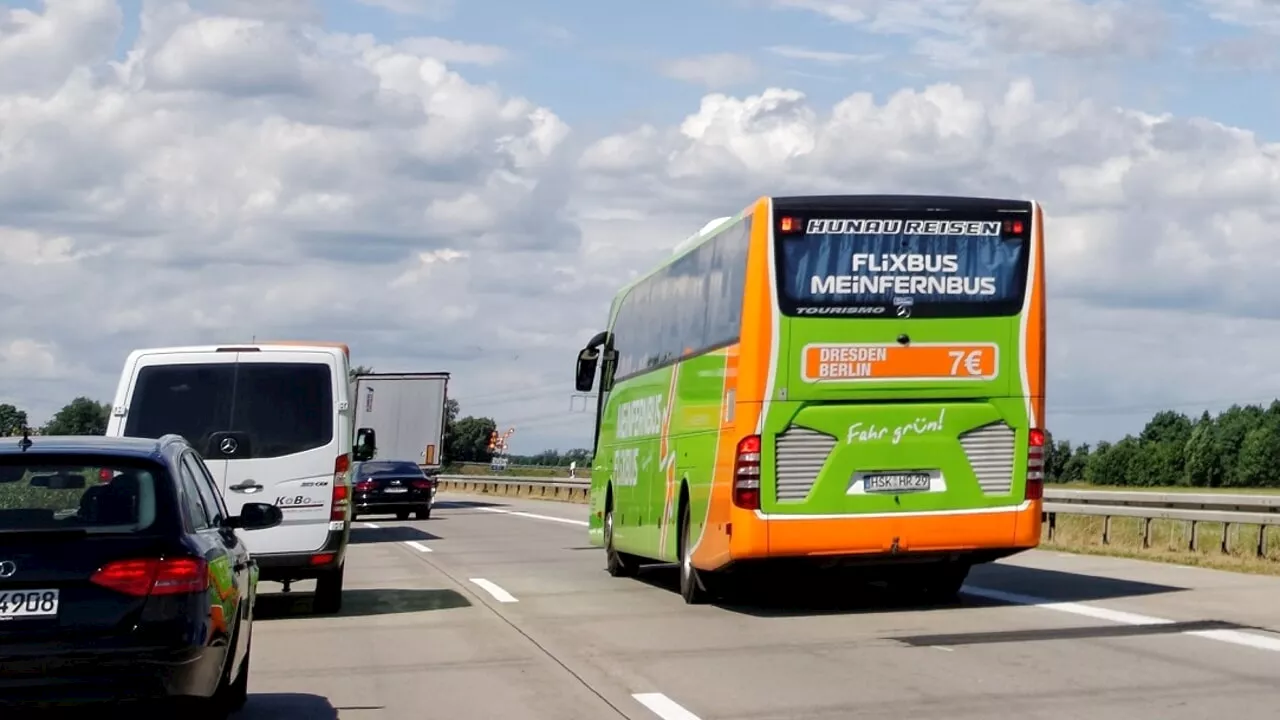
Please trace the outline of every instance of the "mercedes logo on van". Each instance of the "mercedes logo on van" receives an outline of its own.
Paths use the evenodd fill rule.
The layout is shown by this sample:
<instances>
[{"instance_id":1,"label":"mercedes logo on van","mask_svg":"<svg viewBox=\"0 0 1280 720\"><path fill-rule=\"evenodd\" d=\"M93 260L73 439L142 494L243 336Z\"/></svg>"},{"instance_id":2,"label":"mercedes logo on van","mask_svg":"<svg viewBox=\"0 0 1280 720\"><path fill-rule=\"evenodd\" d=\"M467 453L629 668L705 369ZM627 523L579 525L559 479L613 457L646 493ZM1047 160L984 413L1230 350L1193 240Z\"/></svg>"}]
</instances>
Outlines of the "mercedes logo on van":
<instances>
[{"instance_id":1,"label":"mercedes logo on van","mask_svg":"<svg viewBox=\"0 0 1280 720\"><path fill-rule=\"evenodd\" d=\"M222 440L219 447L221 452L227 455L234 454L238 448L238 443L234 438L228 437Z\"/></svg>"},{"instance_id":2,"label":"mercedes logo on van","mask_svg":"<svg viewBox=\"0 0 1280 720\"><path fill-rule=\"evenodd\" d=\"M12 561L7 560L3 561L0 561L0 577L5 579L13 577L17 571L17 565Z\"/></svg>"}]
</instances>

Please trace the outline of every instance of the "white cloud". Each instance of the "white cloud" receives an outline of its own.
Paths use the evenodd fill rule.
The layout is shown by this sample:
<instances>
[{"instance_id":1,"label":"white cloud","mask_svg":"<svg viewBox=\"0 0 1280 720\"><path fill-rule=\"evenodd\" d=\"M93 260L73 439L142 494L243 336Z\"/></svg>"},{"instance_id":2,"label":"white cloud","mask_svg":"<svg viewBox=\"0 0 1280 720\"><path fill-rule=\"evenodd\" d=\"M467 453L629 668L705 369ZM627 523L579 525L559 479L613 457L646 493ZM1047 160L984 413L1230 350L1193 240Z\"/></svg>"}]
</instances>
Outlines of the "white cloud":
<instances>
[{"instance_id":1,"label":"white cloud","mask_svg":"<svg viewBox=\"0 0 1280 720\"><path fill-rule=\"evenodd\" d=\"M501 388L483 375L521 352L532 364L516 366L521 380L570 392L567 376L541 358L557 358L595 308L564 300L584 282L571 271L580 236L563 214L569 187L559 157L569 128L550 110L486 86L474 85L412 43L389 45L262 16L204 15L177 1L150 6L126 60L111 62L119 15L82 2L20 19L0 40L3 57L41 58L39 71L24 80L13 72L0 99L0 268L5 273L0 319L6 338L30 338L69 367L83 367L73 383L28 385L20 392L34 419L45 418L77 392L108 400L124 357L133 346L270 337L340 339L350 342L358 361L388 369L463 369L480 372L453 385L460 396ZM47 357L9 348L5 379L16 383L23 372L47 375ZM447 262L447 272L420 273L432 258ZM542 328L531 336L516 328Z\"/></svg>"},{"instance_id":2,"label":"white cloud","mask_svg":"<svg viewBox=\"0 0 1280 720\"><path fill-rule=\"evenodd\" d=\"M1211 17L1222 22L1256 28L1274 33L1280 33L1280 5L1273 0L1200 0L1200 4Z\"/></svg>"},{"instance_id":3,"label":"white cloud","mask_svg":"<svg viewBox=\"0 0 1280 720\"><path fill-rule=\"evenodd\" d=\"M671 78L715 89L738 85L748 82L756 76L758 72L756 65L749 57L730 53L718 53L671 60L662 64L662 72Z\"/></svg>"},{"instance_id":4,"label":"white cloud","mask_svg":"<svg viewBox=\"0 0 1280 720\"><path fill-rule=\"evenodd\" d=\"M423 38L413 38L400 42L399 47L409 52L434 58L446 63L455 64L494 65L506 59L509 53L503 48L491 45L467 43L436 37L425 37Z\"/></svg>"},{"instance_id":5,"label":"white cloud","mask_svg":"<svg viewBox=\"0 0 1280 720\"><path fill-rule=\"evenodd\" d=\"M122 29L123 15L114 0L50 0L44 13L18 8L9 10L0 5L0 92L40 93L58 84L71 73L87 64L106 58L113 49L114 39Z\"/></svg>"},{"instance_id":6,"label":"white cloud","mask_svg":"<svg viewBox=\"0 0 1280 720\"><path fill-rule=\"evenodd\" d=\"M456 5L455 0L356 0L359 4L382 9L398 14L437 20L446 18L452 14Z\"/></svg>"},{"instance_id":7,"label":"white cloud","mask_svg":"<svg viewBox=\"0 0 1280 720\"><path fill-rule=\"evenodd\" d=\"M813 12L840 23L856 25L874 33L908 36L915 39L915 51L941 67L980 66L991 56L1018 54L1039 54L1068 57L1147 55L1160 47L1166 37L1163 13L1156 5L1108 0L877 0L772 0L775 7Z\"/></svg>"},{"instance_id":8,"label":"white cloud","mask_svg":"<svg viewBox=\"0 0 1280 720\"><path fill-rule=\"evenodd\" d=\"M772 46L767 48L770 53L785 58L834 65L857 64L874 62L884 59L883 54L858 54L819 50L794 46Z\"/></svg>"}]
</instances>

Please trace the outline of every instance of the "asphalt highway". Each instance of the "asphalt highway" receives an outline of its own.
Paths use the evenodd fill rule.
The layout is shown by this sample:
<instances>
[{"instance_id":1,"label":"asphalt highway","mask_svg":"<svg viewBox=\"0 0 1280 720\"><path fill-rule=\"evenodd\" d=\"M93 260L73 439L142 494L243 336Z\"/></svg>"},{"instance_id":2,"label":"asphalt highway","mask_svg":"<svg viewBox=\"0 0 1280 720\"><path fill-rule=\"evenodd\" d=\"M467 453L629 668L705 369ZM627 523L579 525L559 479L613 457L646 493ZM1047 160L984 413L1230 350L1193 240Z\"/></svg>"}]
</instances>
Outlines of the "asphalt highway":
<instances>
[{"instance_id":1,"label":"asphalt highway","mask_svg":"<svg viewBox=\"0 0 1280 720\"><path fill-rule=\"evenodd\" d=\"M372 516L356 521L347 563L345 610L337 616L312 616L308 583L283 596L277 584L263 583L255 628L249 705L236 718L519 720L633 720L978 719L1202 720L1211 717L1271 717L1280 705L1280 579L1126 560L1035 551L975 570L959 605L909 608L877 595L875 589L780 589L747 606L685 606L678 595L674 568L656 568L630 580L607 576L601 551L586 544L585 506L444 494L431 520L402 522Z\"/></svg>"}]
</instances>

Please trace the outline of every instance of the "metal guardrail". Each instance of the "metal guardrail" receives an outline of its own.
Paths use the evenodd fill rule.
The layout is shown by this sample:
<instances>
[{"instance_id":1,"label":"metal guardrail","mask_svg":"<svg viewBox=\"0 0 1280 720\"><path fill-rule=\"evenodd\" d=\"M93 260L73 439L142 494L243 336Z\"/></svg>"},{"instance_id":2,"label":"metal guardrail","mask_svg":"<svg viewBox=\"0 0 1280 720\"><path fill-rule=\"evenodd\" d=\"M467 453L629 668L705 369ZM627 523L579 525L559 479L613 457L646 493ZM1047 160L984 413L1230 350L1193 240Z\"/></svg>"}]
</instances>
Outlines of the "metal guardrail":
<instances>
[{"instance_id":1,"label":"metal guardrail","mask_svg":"<svg viewBox=\"0 0 1280 720\"><path fill-rule=\"evenodd\" d=\"M1143 520L1143 548L1151 547L1152 521L1164 519L1190 523L1189 549L1196 550L1199 522L1223 523L1222 550L1226 553L1229 534L1226 529L1233 525L1259 525L1257 552L1260 557L1266 556L1268 529L1280 525L1280 495L1263 495L1070 490L1050 489L1045 492L1043 509L1048 529L1048 539L1053 540L1059 514L1104 517L1102 542L1106 545L1110 541L1112 519L1118 516ZM588 502L590 480L545 477L440 475L441 489L460 492L551 499L580 503Z\"/></svg>"},{"instance_id":2,"label":"metal guardrail","mask_svg":"<svg viewBox=\"0 0 1280 720\"><path fill-rule=\"evenodd\" d=\"M440 490L476 494L527 497L537 499L549 499L584 504L588 503L590 483L589 479L557 479L553 478L509 476L500 477L472 475L442 475L437 476Z\"/></svg>"},{"instance_id":3,"label":"metal guardrail","mask_svg":"<svg viewBox=\"0 0 1280 720\"><path fill-rule=\"evenodd\" d=\"M1254 495L1104 491L1050 490L1045 493L1044 511L1048 525L1048 536L1051 541L1055 534L1058 514L1100 516L1104 518L1102 543L1109 544L1113 517L1128 517L1143 520L1143 548L1151 547L1152 521L1161 519L1187 522L1190 526L1188 549L1197 550L1199 522L1223 523L1221 552L1229 552L1230 525L1259 525L1257 552L1258 557L1266 557L1268 529L1280 525L1280 495Z\"/></svg>"}]
</instances>

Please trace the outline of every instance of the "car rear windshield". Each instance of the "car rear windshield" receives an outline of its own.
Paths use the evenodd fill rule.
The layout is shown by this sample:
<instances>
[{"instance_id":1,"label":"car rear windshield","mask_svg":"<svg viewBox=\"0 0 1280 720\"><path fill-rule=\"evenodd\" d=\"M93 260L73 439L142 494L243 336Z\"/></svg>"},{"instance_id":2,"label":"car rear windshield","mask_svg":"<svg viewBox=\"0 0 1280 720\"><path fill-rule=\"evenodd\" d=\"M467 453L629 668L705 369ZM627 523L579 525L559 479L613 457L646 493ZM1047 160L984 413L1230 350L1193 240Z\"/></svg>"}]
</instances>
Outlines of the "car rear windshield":
<instances>
[{"instance_id":1,"label":"car rear windshield","mask_svg":"<svg viewBox=\"0 0 1280 720\"><path fill-rule=\"evenodd\" d=\"M134 437L158 437L171 433L179 434L208 457L216 456L207 446L213 433L233 431L248 435L251 459L280 457L327 446L335 438L333 377L329 366L321 363L227 363L146 366L139 371L124 433Z\"/></svg>"},{"instance_id":2,"label":"car rear windshield","mask_svg":"<svg viewBox=\"0 0 1280 720\"><path fill-rule=\"evenodd\" d=\"M157 466L103 458L32 457L24 456L0 456L0 532L44 530L85 530L96 533L137 533L152 527L157 517L157 508L168 496L160 491L164 471Z\"/></svg>"},{"instance_id":3,"label":"car rear windshield","mask_svg":"<svg viewBox=\"0 0 1280 720\"><path fill-rule=\"evenodd\" d=\"M407 474L422 475L422 470L418 465L412 462L392 461L373 461L362 464L360 472L364 476L383 475L402 475Z\"/></svg>"}]
</instances>

